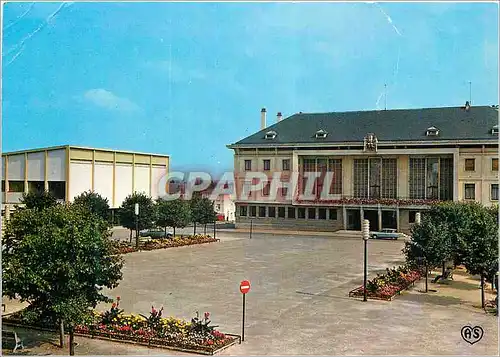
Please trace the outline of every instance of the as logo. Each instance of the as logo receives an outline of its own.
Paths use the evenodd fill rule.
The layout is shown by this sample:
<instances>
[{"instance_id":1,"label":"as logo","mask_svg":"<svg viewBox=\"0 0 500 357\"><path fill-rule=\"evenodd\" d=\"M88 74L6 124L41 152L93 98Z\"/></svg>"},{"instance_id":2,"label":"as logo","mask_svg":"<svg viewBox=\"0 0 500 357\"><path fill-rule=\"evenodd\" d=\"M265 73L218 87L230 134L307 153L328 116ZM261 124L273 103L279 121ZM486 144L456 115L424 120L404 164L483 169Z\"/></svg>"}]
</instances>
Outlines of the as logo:
<instances>
[{"instance_id":1,"label":"as logo","mask_svg":"<svg viewBox=\"0 0 500 357\"><path fill-rule=\"evenodd\" d=\"M477 326L473 327L469 326L464 326L461 331L461 335L463 339L467 342L472 345L478 342L482 339L484 332L482 328L483 327Z\"/></svg>"}]
</instances>

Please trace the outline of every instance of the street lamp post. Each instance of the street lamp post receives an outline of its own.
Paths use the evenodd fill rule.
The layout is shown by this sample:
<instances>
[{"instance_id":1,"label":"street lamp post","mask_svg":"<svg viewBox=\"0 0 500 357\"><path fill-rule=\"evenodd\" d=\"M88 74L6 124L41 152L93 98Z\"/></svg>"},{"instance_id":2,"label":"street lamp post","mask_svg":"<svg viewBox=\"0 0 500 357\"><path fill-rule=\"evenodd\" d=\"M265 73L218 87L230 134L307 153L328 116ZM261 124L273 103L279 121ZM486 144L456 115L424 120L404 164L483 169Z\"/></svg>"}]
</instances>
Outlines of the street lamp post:
<instances>
[{"instance_id":1,"label":"street lamp post","mask_svg":"<svg viewBox=\"0 0 500 357\"><path fill-rule=\"evenodd\" d=\"M369 237L369 227L370 225L369 220L365 219L363 221L362 234L364 242L364 274L363 291L364 289L363 301L367 301L367 244Z\"/></svg>"},{"instance_id":2,"label":"street lamp post","mask_svg":"<svg viewBox=\"0 0 500 357\"><path fill-rule=\"evenodd\" d=\"M134 214L135 212L136 231L136 249L139 249L139 226L138 222L139 214L139 203L135 203L135 209Z\"/></svg>"}]
</instances>

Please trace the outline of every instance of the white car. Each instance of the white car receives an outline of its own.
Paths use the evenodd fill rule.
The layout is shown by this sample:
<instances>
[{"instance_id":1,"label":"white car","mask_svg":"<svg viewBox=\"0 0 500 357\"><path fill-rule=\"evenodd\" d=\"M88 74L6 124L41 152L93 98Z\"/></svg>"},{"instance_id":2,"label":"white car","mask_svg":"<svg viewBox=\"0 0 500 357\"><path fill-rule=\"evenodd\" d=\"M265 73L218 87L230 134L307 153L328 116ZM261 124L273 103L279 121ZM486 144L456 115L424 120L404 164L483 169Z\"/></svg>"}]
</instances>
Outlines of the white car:
<instances>
[{"instance_id":1,"label":"white car","mask_svg":"<svg viewBox=\"0 0 500 357\"><path fill-rule=\"evenodd\" d=\"M389 239L396 240L399 238L399 234L396 229L389 228L385 228L380 231L376 231L370 232L370 238L375 239Z\"/></svg>"}]
</instances>

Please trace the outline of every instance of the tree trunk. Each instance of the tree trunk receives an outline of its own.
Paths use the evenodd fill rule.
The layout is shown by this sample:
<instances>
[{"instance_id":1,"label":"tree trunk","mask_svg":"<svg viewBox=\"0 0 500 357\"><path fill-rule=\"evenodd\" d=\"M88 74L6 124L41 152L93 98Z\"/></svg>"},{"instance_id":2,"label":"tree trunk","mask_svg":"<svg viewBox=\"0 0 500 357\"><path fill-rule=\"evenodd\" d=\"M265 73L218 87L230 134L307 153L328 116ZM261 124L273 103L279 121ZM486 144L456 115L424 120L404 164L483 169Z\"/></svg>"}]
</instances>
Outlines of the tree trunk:
<instances>
[{"instance_id":1,"label":"tree trunk","mask_svg":"<svg viewBox=\"0 0 500 357\"><path fill-rule=\"evenodd\" d=\"M73 328L70 328L69 335L69 354L70 356L74 356L75 353L74 348L74 332Z\"/></svg>"},{"instance_id":2,"label":"tree trunk","mask_svg":"<svg viewBox=\"0 0 500 357\"><path fill-rule=\"evenodd\" d=\"M446 262L444 259L442 262L442 276L445 276L445 268Z\"/></svg>"},{"instance_id":3,"label":"tree trunk","mask_svg":"<svg viewBox=\"0 0 500 357\"><path fill-rule=\"evenodd\" d=\"M130 234L129 241L131 245L132 242L132 229L130 229Z\"/></svg>"},{"instance_id":4,"label":"tree trunk","mask_svg":"<svg viewBox=\"0 0 500 357\"><path fill-rule=\"evenodd\" d=\"M425 271L425 291L427 294L428 290L428 265L426 262Z\"/></svg>"},{"instance_id":5,"label":"tree trunk","mask_svg":"<svg viewBox=\"0 0 500 357\"><path fill-rule=\"evenodd\" d=\"M207 224L204 224L204 235L206 235L206 232Z\"/></svg>"},{"instance_id":6,"label":"tree trunk","mask_svg":"<svg viewBox=\"0 0 500 357\"><path fill-rule=\"evenodd\" d=\"M194 231L193 235L196 235L196 222L194 222Z\"/></svg>"},{"instance_id":7,"label":"tree trunk","mask_svg":"<svg viewBox=\"0 0 500 357\"><path fill-rule=\"evenodd\" d=\"M60 319L59 333L60 347L63 348L64 346L64 323L63 319Z\"/></svg>"},{"instance_id":8,"label":"tree trunk","mask_svg":"<svg viewBox=\"0 0 500 357\"><path fill-rule=\"evenodd\" d=\"M485 301L484 282L484 273L481 273L481 305L484 310L485 305Z\"/></svg>"},{"instance_id":9,"label":"tree trunk","mask_svg":"<svg viewBox=\"0 0 500 357\"><path fill-rule=\"evenodd\" d=\"M176 232L176 228L174 225L173 230L173 235L175 239Z\"/></svg>"}]
</instances>

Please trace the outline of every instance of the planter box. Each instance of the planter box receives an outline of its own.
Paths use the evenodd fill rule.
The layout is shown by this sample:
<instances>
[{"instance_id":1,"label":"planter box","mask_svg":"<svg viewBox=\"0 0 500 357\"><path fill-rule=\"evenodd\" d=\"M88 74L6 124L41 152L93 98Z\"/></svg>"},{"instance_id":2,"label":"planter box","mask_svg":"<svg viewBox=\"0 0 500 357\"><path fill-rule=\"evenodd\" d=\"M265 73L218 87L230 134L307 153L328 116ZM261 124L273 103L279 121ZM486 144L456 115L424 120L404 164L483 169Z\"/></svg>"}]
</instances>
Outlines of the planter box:
<instances>
[{"instance_id":1,"label":"planter box","mask_svg":"<svg viewBox=\"0 0 500 357\"><path fill-rule=\"evenodd\" d=\"M156 337L139 337L137 336L112 332L94 331L82 332L84 331L77 332L75 331L74 335L84 337L109 341L133 344L149 347L161 348L166 349L202 355L214 355L238 343L241 343L241 338L239 335L227 334L223 334L229 338L228 341L221 346L217 346L213 347L192 345L193 346L177 346L173 343L164 339ZM23 324L17 319L9 318L9 315L5 315L2 319L2 323L6 326L16 327L51 332L58 332L57 328L50 328Z\"/></svg>"},{"instance_id":2,"label":"planter box","mask_svg":"<svg viewBox=\"0 0 500 357\"><path fill-rule=\"evenodd\" d=\"M414 286L415 281L419 280L421 278L420 277L408 282L408 283L405 287L399 288L393 295L389 296L378 296L373 293L369 291L367 291L367 297L371 299L378 300L391 301L396 295L400 295L401 291L405 290L412 286ZM349 292L349 297L360 297L364 296L363 291L363 285Z\"/></svg>"},{"instance_id":3,"label":"planter box","mask_svg":"<svg viewBox=\"0 0 500 357\"><path fill-rule=\"evenodd\" d=\"M187 246L191 245L204 244L216 242L220 242L220 239L208 238L202 240L195 240L183 242L173 242L170 244L166 244L162 246L160 245L155 246L154 244L149 246L145 245L140 246L138 250L133 247L121 248L127 251L120 252L120 248L117 248L118 253L122 255L139 251L148 251L162 249L167 249L177 247Z\"/></svg>"}]
</instances>

